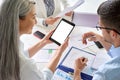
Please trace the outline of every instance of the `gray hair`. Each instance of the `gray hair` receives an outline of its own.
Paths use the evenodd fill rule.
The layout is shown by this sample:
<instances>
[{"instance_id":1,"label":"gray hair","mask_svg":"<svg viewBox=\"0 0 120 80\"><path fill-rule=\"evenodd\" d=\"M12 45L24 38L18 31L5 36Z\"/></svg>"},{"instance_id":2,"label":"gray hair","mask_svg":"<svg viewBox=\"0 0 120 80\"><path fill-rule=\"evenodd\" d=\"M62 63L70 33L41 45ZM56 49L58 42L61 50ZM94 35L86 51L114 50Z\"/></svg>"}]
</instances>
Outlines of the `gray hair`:
<instances>
[{"instance_id":1,"label":"gray hair","mask_svg":"<svg viewBox=\"0 0 120 80\"><path fill-rule=\"evenodd\" d=\"M19 55L19 18L22 16L23 17L28 14L31 8L34 3L30 2L32 1L26 0L2 0L0 4L0 31L1 29L0 34L0 47L1 45L0 52L0 80L20 80L20 66L19 62L20 64Z\"/></svg>"}]
</instances>

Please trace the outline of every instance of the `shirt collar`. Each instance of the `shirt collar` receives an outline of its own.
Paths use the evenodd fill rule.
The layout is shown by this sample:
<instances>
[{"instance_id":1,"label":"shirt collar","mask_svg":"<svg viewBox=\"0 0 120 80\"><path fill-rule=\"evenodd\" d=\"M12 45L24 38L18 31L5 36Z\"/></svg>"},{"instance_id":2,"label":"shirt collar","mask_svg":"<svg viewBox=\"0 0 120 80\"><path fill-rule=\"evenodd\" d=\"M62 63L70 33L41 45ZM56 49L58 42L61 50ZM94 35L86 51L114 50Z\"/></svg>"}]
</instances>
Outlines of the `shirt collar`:
<instances>
[{"instance_id":1,"label":"shirt collar","mask_svg":"<svg viewBox=\"0 0 120 80\"><path fill-rule=\"evenodd\" d=\"M113 57L117 57L120 56L120 46L116 48L112 45L112 46L108 52L109 55L113 58Z\"/></svg>"}]
</instances>

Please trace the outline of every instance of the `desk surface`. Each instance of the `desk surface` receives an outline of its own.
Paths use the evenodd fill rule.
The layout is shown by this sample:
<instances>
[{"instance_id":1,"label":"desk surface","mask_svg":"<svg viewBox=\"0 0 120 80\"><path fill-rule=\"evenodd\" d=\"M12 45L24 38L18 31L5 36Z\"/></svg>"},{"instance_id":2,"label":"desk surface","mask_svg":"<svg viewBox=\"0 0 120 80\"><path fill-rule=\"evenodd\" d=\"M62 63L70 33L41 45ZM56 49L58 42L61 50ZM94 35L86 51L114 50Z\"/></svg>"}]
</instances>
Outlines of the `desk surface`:
<instances>
[{"instance_id":1,"label":"desk surface","mask_svg":"<svg viewBox=\"0 0 120 80\"><path fill-rule=\"evenodd\" d=\"M90 52L95 53L95 54L101 51L103 52L101 53L105 53L105 50L104 49L100 49L94 44L93 43L88 46L85 46L82 44L75 46L76 44L75 43L77 42L71 40L74 40L76 38L72 39L70 38L69 44L70 44L66 50L63 54L61 60L67 52L71 47L71 46L75 45L74 46L87 51ZM81 40L81 38L82 34L86 32L93 31L98 33L98 32L95 28L85 27L80 26L78 27L77 25L71 34L70 37L76 36L74 37L78 36L77 37L79 36ZM35 43L39 41L40 40L31 34L29 35L23 35L21 38L21 39L25 45L25 49L29 47L30 46L34 45ZM48 63L46 62L39 62L38 65L39 65L41 69ZM34 29L38 29L40 28L36 28ZM37 53L37 55L39 54L41 53ZM32 58L35 59L35 58L36 57Z\"/></svg>"}]
</instances>

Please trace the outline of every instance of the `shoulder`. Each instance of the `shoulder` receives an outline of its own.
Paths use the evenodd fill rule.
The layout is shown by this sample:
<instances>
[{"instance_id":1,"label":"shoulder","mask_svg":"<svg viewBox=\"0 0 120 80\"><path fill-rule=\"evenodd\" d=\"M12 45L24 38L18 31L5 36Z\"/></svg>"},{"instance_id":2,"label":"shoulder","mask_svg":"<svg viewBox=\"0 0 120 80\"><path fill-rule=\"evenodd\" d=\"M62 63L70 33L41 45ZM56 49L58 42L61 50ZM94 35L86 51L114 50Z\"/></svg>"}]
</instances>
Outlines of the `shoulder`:
<instances>
[{"instance_id":1,"label":"shoulder","mask_svg":"<svg viewBox=\"0 0 120 80\"><path fill-rule=\"evenodd\" d=\"M99 78L102 78L102 80L114 80L116 78L116 80L120 80L119 74L120 74L120 71L119 70L120 70L120 57L117 57L110 60L109 62L106 63L99 67L99 69L94 73L94 78L97 78L92 80L96 80L97 79L97 80L101 80L101 79L99 79ZM97 79L98 78L98 79Z\"/></svg>"},{"instance_id":2,"label":"shoulder","mask_svg":"<svg viewBox=\"0 0 120 80\"><path fill-rule=\"evenodd\" d=\"M26 58L23 56L21 56L20 59L20 74L21 80L44 80L42 72L37 68L39 67L37 67L35 62L28 58Z\"/></svg>"}]
</instances>

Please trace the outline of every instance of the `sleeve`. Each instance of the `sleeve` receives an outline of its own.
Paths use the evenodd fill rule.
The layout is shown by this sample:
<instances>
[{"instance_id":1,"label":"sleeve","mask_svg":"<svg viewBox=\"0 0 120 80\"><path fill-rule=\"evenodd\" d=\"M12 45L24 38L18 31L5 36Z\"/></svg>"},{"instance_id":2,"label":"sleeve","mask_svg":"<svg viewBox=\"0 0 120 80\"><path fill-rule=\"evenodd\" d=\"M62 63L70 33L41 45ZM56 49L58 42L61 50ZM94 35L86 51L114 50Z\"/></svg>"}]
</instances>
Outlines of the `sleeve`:
<instances>
[{"instance_id":1,"label":"sleeve","mask_svg":"<svg viewBox=\"0 0 120 80\"><path fill-rule=\"evenodd\" d=\"M24 55L29 58L29 54L28 50L24 50Z\"/></svg>"},{"instance_id":2,"label":"sleeve","mask_svg":"<svg viewBox=\"0 0 120 80\"><path fill-rule=\"evenodd\" d=\"M53 26L45 24L44 22L45 18L37 18L39 17L36 18L37 20L36 28L37 26L38 28L41 32L45 33L45 34L51 30L55 29L54 28Z\"/></svg>"},{"instance_id":3,"label":"sleeve","mask_svg":"<svg viewBox=\"0 0 120 80\"><path fill-rule=\"evenodd\" d=\"M53 73L50 69L46 68L45 67L42 71L42 72L44 75L44 79L46 80L50 80L52 78L53 74Z\"/></svg>"},{"instance_id":4,"label":"sleeve","mask_svg":"<svg viewBox=\"0 0 120 80\"><path fill-rule=\"evenodd\" d=\"M53 75L52 71L46 68L42 71L39 67L40 66L36 65L36 63L32 60L28 59L27 62L25 60L24 65L23 63L20 71L20 74L21 80L51 80L51 79Z\"/></svg>"},{"instance_id":5,"label":"sleeve","mask_svg":"<svg viewBox=\"0 0 120 80\"><path fill-rule=\"evenodd\" d=\"M37 17L36 20L37 18L37 25L36 23L37 26L46 27L43 25L43 21L46 19Z\"/></svg>"},{"instance_id":6,"label":"sleeve","mask_svg":"<svg viewBox=\"0 0 120 80\"><path fill-rule=\"evenodd\" d=\"M112 54L111 50L115 48L113 45L112 45L107 54L112 58L113 57Z\"/></svg>"},{"instance_id":7,"label":"sleeve","mask_svg":"<svg viewBox=\"0 0 120 80\"><path fill-rule=\"evenodd\" d=\"M105 80L105 77L103 73L99 71L98 71L96 72L95 72L92 80Z\"/></svg>"}]
</instances>

